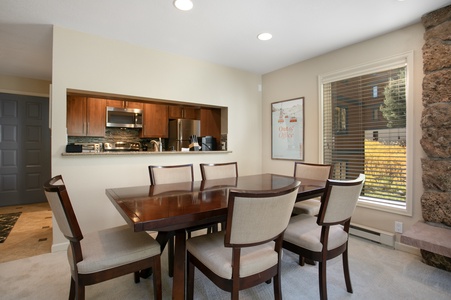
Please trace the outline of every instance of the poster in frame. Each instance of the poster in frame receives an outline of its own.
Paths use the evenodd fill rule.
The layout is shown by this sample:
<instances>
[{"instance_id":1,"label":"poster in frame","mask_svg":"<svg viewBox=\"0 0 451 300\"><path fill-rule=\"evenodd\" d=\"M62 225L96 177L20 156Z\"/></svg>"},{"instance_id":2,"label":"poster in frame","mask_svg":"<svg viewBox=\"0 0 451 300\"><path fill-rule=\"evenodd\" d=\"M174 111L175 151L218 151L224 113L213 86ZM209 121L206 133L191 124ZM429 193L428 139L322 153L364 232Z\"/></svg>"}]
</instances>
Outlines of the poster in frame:
<instances>
[{"instance_id":1,"label":"poster in frame","mask_svg":"<svg viewBox=\"0 0 451 300\"><path fill-rule=\"evenodd\" d=\"M297 98L271 103L271 124L272 136L271 134L272 159L278 159L304 161L304 97Z\"/></svg>"}]
</instances>

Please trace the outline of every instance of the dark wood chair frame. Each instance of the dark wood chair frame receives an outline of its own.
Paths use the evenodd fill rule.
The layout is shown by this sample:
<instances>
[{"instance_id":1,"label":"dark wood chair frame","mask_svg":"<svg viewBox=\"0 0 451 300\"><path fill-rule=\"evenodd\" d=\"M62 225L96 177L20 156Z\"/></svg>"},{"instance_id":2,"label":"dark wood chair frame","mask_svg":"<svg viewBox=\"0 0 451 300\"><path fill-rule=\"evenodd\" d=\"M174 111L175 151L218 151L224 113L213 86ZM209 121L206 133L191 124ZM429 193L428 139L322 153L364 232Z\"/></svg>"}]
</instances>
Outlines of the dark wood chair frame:
<instances>
[{"instance_id":1,"label":"dark wood chair frame","mask_svg":"<svg viewBox=\"0 0 451 300\"><path fill-rule=\"evenodd\" d=\"M296 182L285 189L268 193L264 193L256 191L247 191L230 189L229 193L228 206L227 225L224 242L224 247L232 247L232 279L226 279L219 276L212 271L187 250L187 299L193 299L194 293L194 272L196 267L216 285L220 288L231 293L231 299L239 299L239 291L252 287L264 282L270 283L273 277L274 294L276 300L282 299L281 280L281 257L284 231L272 238L258 243L246 244L230 244L230 237L231 227L233 216L233 210L236 197L258 198L265 197L274 197L289 193L299 187L300 183ZM278 263L272 267L260 273L241 278L239 276L241 249L246 247L250 247L260 245L274 240L274 249L278 254Z\"/></svg>"},{"instance_id":2,"label":"dark wood chair frame","mask_svg":"<svg viewBox=\"0 0 451 300\"><path fill-rule=\"evenodd\" d=\"M160 255L155 256L128 264L89 274L79 274L77 270L77 263L83 260L82 248L80 242L84 238L80 228L68 194L65 185L54 185L59 181L63 182L62 175L57 175L44 184L44 190L48 192L56 192L58 195L65 213L70 229L75 237L65 236L69 241L72 252L72 257L74 268L71 272L71 279L69 299L85 299L85 286L92 285L128 274L134 273L134 279L135 283L140 283L140 271L145 269L152 268L153 272L154 296L155 299L161 299L162 295L161 284L161 270Z\"/></svg>"},{"instance_id":3,"label":"dark wood chair frame","mask_svg":"<svg viewBox=\"0 0 451 300\"><path fill-rule=\"evenodd\" d=\"M317 224L322 226L320 241L323 245L323 250L320 252L315 252L298 246L283 240L283 248L299 255L299 262L301 265L301 260L304 258L319 262L319 281L320 299L327 299L326 262L340 255L342 255L343 268L345 281L347 290L349 293L353 293L350 276L348 258L348 241L336 248L327 251L329 232L331 226L340 224L343 225L344 230L349 236L349 231L351 218L332 223L325 223L324 220L326 210L329 202L331 190L334 185L349 186L362 184L360 181L347 182L345 181L334 181L328 180L326 184L325 191L321 199L321 207L317 219Z\"/></svg>"}]
</instances>

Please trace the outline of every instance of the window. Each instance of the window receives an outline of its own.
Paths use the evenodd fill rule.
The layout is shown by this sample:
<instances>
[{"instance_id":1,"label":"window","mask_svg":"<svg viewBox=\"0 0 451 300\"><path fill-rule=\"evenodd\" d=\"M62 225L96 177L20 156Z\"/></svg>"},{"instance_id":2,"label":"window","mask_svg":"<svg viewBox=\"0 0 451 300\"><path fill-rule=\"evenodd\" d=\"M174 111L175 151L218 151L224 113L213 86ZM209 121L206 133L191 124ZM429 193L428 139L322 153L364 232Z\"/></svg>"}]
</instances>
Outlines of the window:
<instances>
[{"instance_id":1,"label":"window","mask_svg":"<svg viewBox=\"0 0 451 300\"><path fill-rule=\"evenodd\" d=\"M409 181L410 175L408 168L409 140L406 129L409 120L408 116L410 107L408 99L408 75L409 64L412 60L412 54L408 53L393 58L339 72L328 74L320 77L322 107L323 137L322 141L323 161L334 166L334 179L354 179L361 173L366 174L366 181L358 205L405 214L411 214Z\"/></svg>"}]
</instances>

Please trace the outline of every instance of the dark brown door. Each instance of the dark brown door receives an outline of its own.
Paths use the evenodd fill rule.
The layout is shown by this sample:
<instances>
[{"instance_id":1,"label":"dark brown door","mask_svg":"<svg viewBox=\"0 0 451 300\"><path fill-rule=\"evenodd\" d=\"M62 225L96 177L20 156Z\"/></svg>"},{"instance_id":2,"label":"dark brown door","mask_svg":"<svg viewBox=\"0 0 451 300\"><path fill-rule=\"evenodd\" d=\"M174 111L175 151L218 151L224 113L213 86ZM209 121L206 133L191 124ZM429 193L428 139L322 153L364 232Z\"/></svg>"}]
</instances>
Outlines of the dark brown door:
<instances>
[{"instance_id":1,"label":"dark brown door","mask_svg":"<svg viewBox=\"0 0 451 300\"><path fill-rule=\"evenodd\" d=\"M50 141L49 118L49 102L48 98L0 93L0 206L5 206L45 202L46 200L42 187L43 183L50 177Z\"/></svg>"}]
</instances>

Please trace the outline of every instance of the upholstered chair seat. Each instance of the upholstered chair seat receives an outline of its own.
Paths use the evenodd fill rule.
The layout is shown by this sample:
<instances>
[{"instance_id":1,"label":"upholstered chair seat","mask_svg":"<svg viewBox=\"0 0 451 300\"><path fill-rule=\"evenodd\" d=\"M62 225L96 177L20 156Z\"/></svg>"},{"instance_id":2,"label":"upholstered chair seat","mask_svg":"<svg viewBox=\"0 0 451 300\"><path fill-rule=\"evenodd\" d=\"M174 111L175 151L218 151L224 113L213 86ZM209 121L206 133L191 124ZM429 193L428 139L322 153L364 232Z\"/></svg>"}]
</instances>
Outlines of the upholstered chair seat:
<instances>
[{"instance_id":1,"label":"upholstered chair seat","mask_svg":"<svg viewBox=\"0 0 451 300\"><path fill-rule=\"evenodd\" d=\"M110 228L96 232L85 234L83 240L80 241L83 252L83 260L77 263L78 274L88 274L106 270L126 264L130 262L142 260L153 256L160 255L160 244L145 232L139 233L134 233L128 225L118 226L119 227ZM68 256L72 258L72 248L68 247ZM73 261L69 260L72 271L74 268Z\"/></svg>"}]
</instances>

